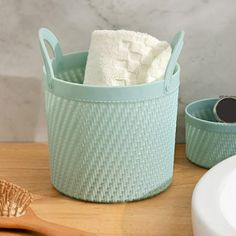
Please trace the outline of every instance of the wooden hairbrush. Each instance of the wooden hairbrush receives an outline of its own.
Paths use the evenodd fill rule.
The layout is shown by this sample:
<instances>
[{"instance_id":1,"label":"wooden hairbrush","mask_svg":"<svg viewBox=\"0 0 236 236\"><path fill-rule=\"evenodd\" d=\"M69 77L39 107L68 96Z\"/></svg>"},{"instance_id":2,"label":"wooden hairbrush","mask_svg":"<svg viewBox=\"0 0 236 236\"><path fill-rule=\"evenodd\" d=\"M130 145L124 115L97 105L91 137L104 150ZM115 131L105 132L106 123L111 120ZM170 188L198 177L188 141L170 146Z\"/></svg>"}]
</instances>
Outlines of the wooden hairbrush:
<instances>
[{"instance_id":1,"label":"wooden hairbrush","mask_svg":"<svg viewBox=\"0 0 236 236\"><path fill-rule=\"evenodd\" d=\"M33 231L44 235L51 236L63 235L70 236L91 236L96 234L89 233L79 230L63 226L53 223L48 222L39 218L33 211L29 206L32 201L32 197L30 193L26 190L14 184L4 181L0 180L0 228L13 229L23 229Z\"/></svg>"}]
</instances>

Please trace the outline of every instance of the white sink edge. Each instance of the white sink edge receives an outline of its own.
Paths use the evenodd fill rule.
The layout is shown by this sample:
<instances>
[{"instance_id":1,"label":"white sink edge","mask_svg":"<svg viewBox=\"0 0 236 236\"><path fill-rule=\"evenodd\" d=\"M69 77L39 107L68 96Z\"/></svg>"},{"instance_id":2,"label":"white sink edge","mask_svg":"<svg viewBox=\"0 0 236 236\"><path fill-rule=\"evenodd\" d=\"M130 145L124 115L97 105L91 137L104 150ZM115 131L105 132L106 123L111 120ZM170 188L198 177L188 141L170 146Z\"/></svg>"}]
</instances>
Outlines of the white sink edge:
<instances>
[{"instance_id":1,"label":"white sink edge","mask_svg":"<svg viewBox=\"0 0 236 236\"><path fill-rule=\"evenodd\" d=\"M225 181L232 172L236 170L236 156L233 156L220 163L211 169L205 174L203 176L195 187L192 198L192 218L194 234L196 236L236 236L236 229L232 227L230 223L226 219L223 214L221 207L221 193L224 186Z\"/></svg>"}]
</instances>

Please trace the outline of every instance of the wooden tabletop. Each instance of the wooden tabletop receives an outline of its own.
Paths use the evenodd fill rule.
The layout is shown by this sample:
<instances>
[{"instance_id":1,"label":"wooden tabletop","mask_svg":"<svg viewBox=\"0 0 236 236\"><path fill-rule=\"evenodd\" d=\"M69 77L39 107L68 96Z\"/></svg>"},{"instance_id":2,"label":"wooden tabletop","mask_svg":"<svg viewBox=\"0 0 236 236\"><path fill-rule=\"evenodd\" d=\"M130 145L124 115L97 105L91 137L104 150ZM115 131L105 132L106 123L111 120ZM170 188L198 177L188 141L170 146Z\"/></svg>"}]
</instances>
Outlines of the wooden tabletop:
<instances>
[{"instance_id":1,"label":"wooden tabletop","mask_svg":"<svg viewBox=\"0 0 236 236\"><path fill-rule=\"evenodd\" d=\"M99 204L83 202L71 199L60 194L53 188L50 182L48 163L48 148L46 144L32 143L0 143L0 179L4 179L19 185L27 189L32 193L38 195L39 199L34 201L31 205L32 208L39 217L49 221L95 233L106 236L192 236L191 215L191 198L193 189L195 185L200 178L207 170L197 167L185 159L185 146L181 144L176 145L174 176L173 184L163 193L150 199L140 201L132 203L118 204ZM38 235L30 232L15 230L13 231L0 229L0 235L8 236L12 235Z\"/></svg>"}]
</instances>

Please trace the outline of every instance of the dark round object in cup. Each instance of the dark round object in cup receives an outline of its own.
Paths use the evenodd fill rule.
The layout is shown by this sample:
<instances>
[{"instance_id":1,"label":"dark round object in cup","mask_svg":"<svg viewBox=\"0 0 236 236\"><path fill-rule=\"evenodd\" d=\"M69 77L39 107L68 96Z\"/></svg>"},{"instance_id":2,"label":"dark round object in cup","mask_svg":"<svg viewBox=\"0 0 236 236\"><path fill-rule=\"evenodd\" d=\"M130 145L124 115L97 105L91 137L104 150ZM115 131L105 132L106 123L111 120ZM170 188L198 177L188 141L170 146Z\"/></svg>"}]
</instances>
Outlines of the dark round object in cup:
<instances>
[{"instance_id":1,"label":"dark round object in cup","mask_svg":"<svg viewBox=\"0 0 236 236\"><path fill-rule=\"evenodd\" d=\"M236 123L236 99L232 97L226 97L221 99L215 104L214 109L214 113L217 120L221 122L230 123Z\"/></svg>"}]
</instances>

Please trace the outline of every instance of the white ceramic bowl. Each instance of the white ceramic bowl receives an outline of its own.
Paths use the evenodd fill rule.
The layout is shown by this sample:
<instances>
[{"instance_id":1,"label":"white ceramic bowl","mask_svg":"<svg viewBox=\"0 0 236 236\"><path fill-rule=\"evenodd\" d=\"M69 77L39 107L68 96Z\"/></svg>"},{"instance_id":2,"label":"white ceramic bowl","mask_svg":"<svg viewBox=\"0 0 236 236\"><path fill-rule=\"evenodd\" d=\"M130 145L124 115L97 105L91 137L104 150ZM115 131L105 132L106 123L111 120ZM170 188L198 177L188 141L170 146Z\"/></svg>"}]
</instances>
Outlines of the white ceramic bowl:
<instances>
[{"instance_id":1,"label":"white ceramic bowl","mask_svg":"<svg viewBox=\"0 0 236 236\"><path fill-rule=\"evenodd\" d=\"M192 202L192 217L194 236L236 236L236 156L233 156L220 163L208 171L200 180L196 186L193 193Z\"/></svg>"}]
</instances>

